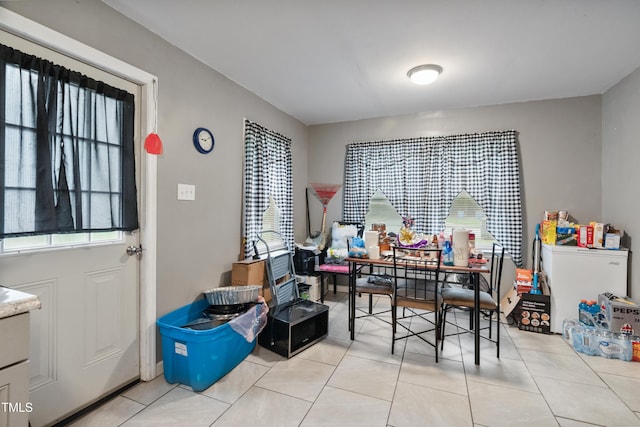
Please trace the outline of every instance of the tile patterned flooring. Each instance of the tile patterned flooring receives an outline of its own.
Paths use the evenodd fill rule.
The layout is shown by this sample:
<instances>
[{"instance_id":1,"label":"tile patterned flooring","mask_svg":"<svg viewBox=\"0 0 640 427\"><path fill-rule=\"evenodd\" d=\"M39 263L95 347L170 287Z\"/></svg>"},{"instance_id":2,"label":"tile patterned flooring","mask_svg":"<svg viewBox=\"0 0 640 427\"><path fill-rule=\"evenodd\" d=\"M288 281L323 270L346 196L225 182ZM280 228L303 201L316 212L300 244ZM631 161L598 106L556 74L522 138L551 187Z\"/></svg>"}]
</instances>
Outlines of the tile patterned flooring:
<instances>
[{"instance_id":1,"label":"tile patterned flooring","mask_svg":"<svg viewBox=\"0 0 640 427\"><path fill-rule=\"evenodd\" d=\"M411 426L557 426L566 427L589 426L640 426L640 364L578 354L558 335L543 335L520 331L503 323L500 360L496 357L494 344L483 342L480 367L473 364L473 336L467 334L447 337L439 363L435 363L433 348L414 338L398 341L394 355L390 353L391 330L389 325L375 318L357 319L355 340L351 342L347 328L347 295L330 293L325 303L330 306L330 332L324 340L288 360L259 346L230 373L203 392L195 393L187 386L167 383L162 376L129 389L73 422L73 426L278 426ZM456 321L467 323L466 312L456 311ZM375 302L380 307L388 307L388 298L384 297ZM358 306L366 307L367 297L358 298Z\"/></svg>"}]
</instances>

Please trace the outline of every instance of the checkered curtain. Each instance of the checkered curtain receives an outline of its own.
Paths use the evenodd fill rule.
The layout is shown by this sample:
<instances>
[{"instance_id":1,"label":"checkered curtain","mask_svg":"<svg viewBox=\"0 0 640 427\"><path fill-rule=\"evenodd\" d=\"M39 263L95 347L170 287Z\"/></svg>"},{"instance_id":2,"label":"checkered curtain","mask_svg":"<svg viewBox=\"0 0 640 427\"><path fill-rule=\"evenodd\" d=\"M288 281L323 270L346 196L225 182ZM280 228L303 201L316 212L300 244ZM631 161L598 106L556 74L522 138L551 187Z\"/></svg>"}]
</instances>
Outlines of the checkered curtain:
<instances>
[{"instance_id":1,"label":"checkered curtain","mask_svg":"<svg viewBox=\"0 0 640 427\"><path fill-rule=\"evenodd\" d=\"M245 120L245 158L244 181L244 254L245 258L253 256L253 245L262 229L262 223L264 212L269 206L269 196L272 196L281 213L280 224L280 232L291 250L294 246L293 211L293 182L291 140L252 121Z\"/></svg>"},{"instance_id":2,"label":"checkered curtain","mask_svg":"<svg viewBox=\"0 0 640 427\"><path fill-rule=\"evenodd\" d=\"M345 163L345 179L343 195L343 217L344 221L363 222L368 209L369 200L379 188L402 216L411 216L415 221L414 230L428 234L436 234L444 228L451 204L460 191L466 190L484 210L487 216L487 229L507 249L516 265L522 266L522 209L521 205L519 159L515 130L482 133L354 143L348 145Z\"/></svg>"}]
</instances>

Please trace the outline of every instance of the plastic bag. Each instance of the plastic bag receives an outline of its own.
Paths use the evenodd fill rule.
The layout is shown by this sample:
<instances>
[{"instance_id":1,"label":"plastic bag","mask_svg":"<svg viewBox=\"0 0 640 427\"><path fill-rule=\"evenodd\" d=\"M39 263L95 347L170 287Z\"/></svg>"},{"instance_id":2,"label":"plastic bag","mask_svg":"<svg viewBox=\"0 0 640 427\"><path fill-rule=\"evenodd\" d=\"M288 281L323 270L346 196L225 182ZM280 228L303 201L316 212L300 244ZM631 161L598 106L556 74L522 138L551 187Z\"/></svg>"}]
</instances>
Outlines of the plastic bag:
<instances>
[{"instance_id":1,"label":"plastic bag","mask_svg":"<svg viewBox=\"0 0 640 427\"><path fill-rule=\"evenodd\" d=\"M349 256L355 258L367 258L367 253L363 239L358 237L352 237L349 252Z\"/></svg>"},{"instance_id":2,"label":"plastic bag","mask_svg":"<svg viewBox=\"0 0 640 427\"><path fill-rule=\"evenodd\" d=\"M327 252L327 256L325 259L325 263L342 264L344 263L344 259L348 256L348 250L346 246L343 248L338 248L330 247Z\"/></svg>"},{"instance_id":3,"label":"plastic bag","mask_svg":"<svg viewBox=\"0 0 640 427\"><path fill-rule=\"evenodd\" d=\"M259 295L258 299L258 303L241 315L228 322L231 328L246 339L247 342L253 342L258 335L264 328L267 322L267 316L269 309L263 297Z\"/></svg>"},{"instance_id":4,"label":"plastic bag","mask_svg":"<svg viewBox=\"0 0 640 427\"><path fill-rule=\"evenodd\" d=\"M347 243L349 238L356 237L358 233L358 228L354 225L342 225L335 221L332 226L332 239L331 248L338 249L342 248L347 249Z\"/></svg>"}]
</instances>

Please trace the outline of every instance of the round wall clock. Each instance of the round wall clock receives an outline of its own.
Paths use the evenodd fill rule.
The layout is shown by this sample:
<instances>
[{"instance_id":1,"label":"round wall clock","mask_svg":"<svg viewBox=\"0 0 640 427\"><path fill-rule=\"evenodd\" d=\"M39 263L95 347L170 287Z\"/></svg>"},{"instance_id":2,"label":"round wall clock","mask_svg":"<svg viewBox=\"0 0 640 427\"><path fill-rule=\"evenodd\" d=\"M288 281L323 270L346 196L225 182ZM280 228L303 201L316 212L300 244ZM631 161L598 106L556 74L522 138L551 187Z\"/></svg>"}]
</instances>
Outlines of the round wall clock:
<instances>
[{"instance_id":1,"label":"round wall clock","mask_svg":"<svg viewBox=\"0 0 640 427\"><path fill-rule=\"evenodd\" d=\"M200 127L195 130L193 136L193 142L195 147L197 151L203 154L209 153L213 150L215 142L214 137L211 131L205 128Z\"/></svg>"}]
</instances>

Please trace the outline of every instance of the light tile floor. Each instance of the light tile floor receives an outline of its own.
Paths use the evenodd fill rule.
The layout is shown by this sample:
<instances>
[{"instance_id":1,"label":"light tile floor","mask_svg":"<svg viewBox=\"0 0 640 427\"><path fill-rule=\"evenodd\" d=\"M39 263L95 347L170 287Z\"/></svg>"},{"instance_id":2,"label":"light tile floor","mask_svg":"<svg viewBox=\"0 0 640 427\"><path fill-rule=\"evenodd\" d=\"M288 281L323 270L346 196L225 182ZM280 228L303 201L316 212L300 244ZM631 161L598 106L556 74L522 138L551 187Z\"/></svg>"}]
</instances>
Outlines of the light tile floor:
<instances>
[{"instance_id":1,"label":"light tile floor","mask_svg":"<svg viewBox=\"0 0 640 427\"><path fill-rule=\"evenodd\" d=\"M496 358L495 346L487 341L482 344L481 365L474 364L472 335L448 336L439 363L435 362L433 348L414 338L396 343L395 355L390 352L391 330L389 325L375 318L357 319L355 341L350 341L347 326L347 295L330 293L326 302L330 307L330 331L325 339L288 360L259 346L230 373L203 392L195 393L187 386L167 383L162 376L152 381L139 384L75 421L73 426L283 426L510 426L640 426L640 364L578 354L558 335L543 335L520 331L514 327L502 324L501 358ZM467 323L466 312L457 311L455 321ZM388 307L389 301L386 297L377 300L376 306ZM365 307L366 297L358 298L358 305Z\"/></svg>"}]
</instances>

